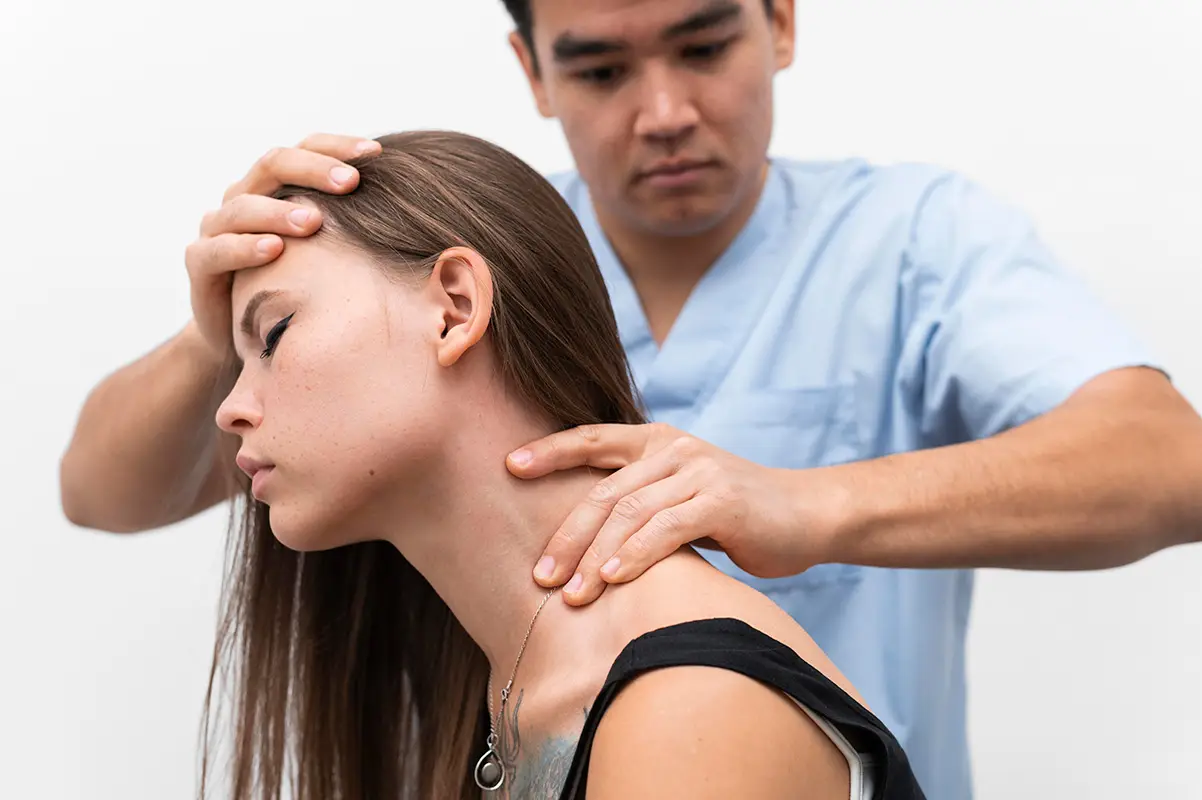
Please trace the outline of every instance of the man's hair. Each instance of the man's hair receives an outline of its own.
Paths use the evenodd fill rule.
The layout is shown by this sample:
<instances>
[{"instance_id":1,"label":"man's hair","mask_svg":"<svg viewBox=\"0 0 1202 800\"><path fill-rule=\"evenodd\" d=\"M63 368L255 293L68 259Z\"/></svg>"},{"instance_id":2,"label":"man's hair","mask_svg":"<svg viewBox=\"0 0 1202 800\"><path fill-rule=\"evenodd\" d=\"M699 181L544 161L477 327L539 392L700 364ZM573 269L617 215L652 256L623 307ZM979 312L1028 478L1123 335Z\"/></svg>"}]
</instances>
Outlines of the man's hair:
<instances>
[{"instance_id":1,"label":"man's hair","mask_svg":"<svg viewBox=\"0 0 1202 800\"><path fill-rule=\"evenodd\" d=\"M538 69L537 58L534 53L533 34L533 19L531 5L531 0L503 0L505 6L515 25L517 31L530 51L532 60L536 73ZM773 0L763 0L765 11L771 16Z\"/></svg>"},{"instance_id":2,"label":"man's hair","mask_svg":"<svg viewBox=\"0 0 1202 800\"><path fill-rule=\"evenodd\" d=\"M533 25L531 5L531 0L503 0L505 6L515 25L517 31L533 55L533 41L532 37Z\"/></svg>"}]
</instances>

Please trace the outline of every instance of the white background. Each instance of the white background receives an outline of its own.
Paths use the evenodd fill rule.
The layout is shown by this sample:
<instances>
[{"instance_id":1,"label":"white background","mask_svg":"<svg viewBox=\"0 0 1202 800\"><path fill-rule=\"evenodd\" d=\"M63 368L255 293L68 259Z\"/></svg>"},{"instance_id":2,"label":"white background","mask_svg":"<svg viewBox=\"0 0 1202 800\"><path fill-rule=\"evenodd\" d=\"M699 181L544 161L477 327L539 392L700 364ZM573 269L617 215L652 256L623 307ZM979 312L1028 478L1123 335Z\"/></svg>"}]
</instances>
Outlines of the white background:
<instances>
[{"instance_id":1,"label":"white background","mask_svg":"<svg viewBox=\"0 0 1202 800\"><path fill-rule=\"evenodd\" d=\"M5 434L0 449L0 798L180 799L193 793L196 736L214 624L225 517L219 510L159 533L122 537L73 529L58 510L57 463L86 392L105 374L172 334L189 315L182 254L204 212L262 151L322 130L373 135L414 127L454 127L491 138L547 171L570 166L558 126L538 118L504 38L510 26L499 0L353 0L318 2L3 0L0 7L0 416ZM1029 209L1056 250L1091 280L1139 335L1158 351L1195 407L1202 406L1202 371L1198 237L1202 230L1202 4L1196 0L907 0L799 0L798 63L779 79L774 153L793 156L933 161L962 170ZM971 731L979 798L1202 798L1202 547L1192 545L1117 571L1071 575L982 572L970 643Z\"/></svg>"}]
</instances>

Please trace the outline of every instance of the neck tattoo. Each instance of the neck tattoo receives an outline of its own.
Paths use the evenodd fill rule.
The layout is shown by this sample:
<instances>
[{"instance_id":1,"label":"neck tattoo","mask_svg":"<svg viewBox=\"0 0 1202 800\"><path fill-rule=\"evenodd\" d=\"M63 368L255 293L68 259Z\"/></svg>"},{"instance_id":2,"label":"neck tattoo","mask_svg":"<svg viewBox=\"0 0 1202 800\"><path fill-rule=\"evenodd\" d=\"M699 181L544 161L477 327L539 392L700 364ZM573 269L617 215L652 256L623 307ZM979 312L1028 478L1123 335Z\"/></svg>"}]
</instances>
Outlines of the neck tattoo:
<instances>
[{"instance_id":1,"label":"neck tattoo","mask_svg":"<svg viewBox=\"0 0 1202 800\"><path fill-rule=\"evenodd\" d=\"M487 691L487 697L490 721L490 732L486 740L486 751L477 762L474 771L475 782L482 790L495 791L501 788L506 778L505 763L498 753L497 716L494 716L492 699L493 677L490 669ZM501 691L500 718L504 717L513 683L523 654L535 622L546 603L557 589L552 589L547 592L534 613L522 642L510 677L506 685Z\"/></svg>"}]
</instances>

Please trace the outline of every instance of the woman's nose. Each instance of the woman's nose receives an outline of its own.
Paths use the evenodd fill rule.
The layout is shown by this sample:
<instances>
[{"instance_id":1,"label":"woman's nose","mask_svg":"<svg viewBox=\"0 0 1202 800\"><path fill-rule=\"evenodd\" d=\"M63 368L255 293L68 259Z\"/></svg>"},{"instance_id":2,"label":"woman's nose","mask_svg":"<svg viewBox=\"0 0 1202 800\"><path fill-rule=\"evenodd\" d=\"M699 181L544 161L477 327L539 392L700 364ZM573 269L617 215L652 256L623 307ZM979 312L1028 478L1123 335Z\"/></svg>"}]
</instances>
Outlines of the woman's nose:
<instances>
[{"instance_id":1,"label":"woman's nose","mask_svg":"<svg viewBox=\"0 0 1202 800\"><path fill-rule=\"evenodd\" d=\"M216 424L222 431L232 434L241 434L258 427L262 420L262 411L260 405L252 392L240 376L234 387L220 405L216 414Z\"/></svg>"}]
</instances>

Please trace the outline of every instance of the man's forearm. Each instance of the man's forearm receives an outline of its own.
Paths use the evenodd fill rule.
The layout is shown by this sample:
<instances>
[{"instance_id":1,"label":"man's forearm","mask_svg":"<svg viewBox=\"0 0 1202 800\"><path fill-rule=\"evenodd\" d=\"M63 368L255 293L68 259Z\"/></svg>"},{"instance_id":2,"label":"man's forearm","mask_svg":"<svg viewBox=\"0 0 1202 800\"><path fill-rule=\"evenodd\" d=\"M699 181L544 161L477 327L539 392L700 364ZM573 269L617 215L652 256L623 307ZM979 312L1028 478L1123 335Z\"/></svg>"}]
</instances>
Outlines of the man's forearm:
<instances>
[{"instance_id":1,"label":"man's forearm","mask_svg":"<svg viewBox=\"0 0 1202 800\"><path fill-rule=\"evenodd\" d=\"M170 524L221 498L213 478L213 464L219 440L213 416L221 396L221 364L190 326L163 345L108 377L91 392L80 414L75 431L60 464L61 500L66 517L81 526L116 532L141 531Z\"/></svg>"},{"instance_id":2,"label":"man's forearm","mask_svg":"<svg viewBox=\"0 0 1202 800\"><path fill-rule=\"evenodd\" d=\"M982 441L828 468L820 477L842 498L826 561L906 568L998 567L1037 569L1100 569L1128 564L1169 546L1202 538L1202 421L1162 376L1146 371L1127 371L1102 376L1057 409L1025 425Z\"/></svg>"}]
</instances>

